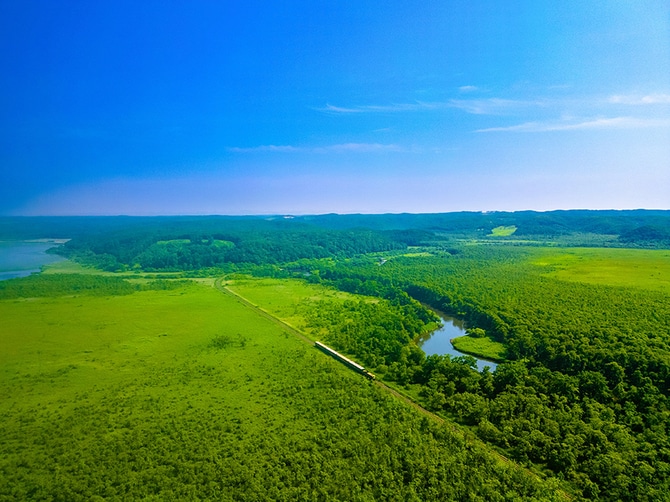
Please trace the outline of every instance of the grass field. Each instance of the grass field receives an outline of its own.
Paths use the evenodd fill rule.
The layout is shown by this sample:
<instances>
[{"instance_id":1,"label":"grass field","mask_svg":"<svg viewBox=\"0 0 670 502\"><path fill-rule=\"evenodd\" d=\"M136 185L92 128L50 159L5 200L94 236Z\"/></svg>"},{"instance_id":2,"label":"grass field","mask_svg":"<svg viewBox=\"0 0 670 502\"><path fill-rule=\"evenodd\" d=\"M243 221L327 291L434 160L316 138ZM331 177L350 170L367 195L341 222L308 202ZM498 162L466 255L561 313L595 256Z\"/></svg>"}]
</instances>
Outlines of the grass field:
<instances>
[{"instance_id":1,"label":"grass field","mask_svg":"<svg viewBox=\"0 0 670 502\"><path fill-rule=\"evenodd\" d=\"M239 278L227 281L227 287L241 296L290 325L304 332L309 337L309 330L305 328L304 317L305 309L312 307L322 300L333 300L337 299L343 301L349 299L372 301L377 301L370 297L357 296L320 285L311 284L298 279L274 279Z\"/></svg>"},{"instance_id":2,"label":"grass field","mask_svg":"<svg viewBox=\"0 0 670 502\"><path fill-rule=\"evenodd\" d=\"M499 226L492 229L489 235L495 237L506 237L511 235L515 233L517 229L517 227L513 225L511 226Z\"/></svg>"},{"instance_id":3,"label":"grass field","mask_svg":"<svg viewBox=\"0 0 670 502\"><path fill-rule=\"evenodd\" d=\"M499 493L539 493L540 483L501 461L450 429L432 422L356 374L211 285L194 283L169 291L145 291L122 296L68 296L0 301L0 480L0 500L406 500L462 500L477 495L491 501ZM324 293L291 280L285 289L256 285L257 294L268 296L277 309L290 309L291 301L305 292ZM548 485L545 496L555 497L555 489Z\"/></svg>"},{"instance_id":4,"label":"grass field","mask_svg":"<svg viewBox=\"0 0 670 502\"><path fill-rule=\"evenodd\" d=\"M84 266L71 260L65 260L42 267L42 274L48 275L59 274L75 274L98 275L122 277L129 280L142 283L151 280L163 278L169 279L182 277L184 274L180 272L157 272L143 273L139 271L111 272L103 271L93 267ZM208 282L213 284L213 279L209 278Z\"/></svg>"},{"instance_id":5,"label":"grass field","mask_svg":"<svg viewBox=\"0 0 670 502\"><path fill-rule=\"evenodd\" d=\"M66 260L47 265L43 267L42 273L47 274L54 274L69 273L84 274L107 275L115 275L111 272L103 272L92 267L86 267L80 264L70 260Z\"/></svg>"},{"instance_id":6,"label":"grass field","mask_svg":"<svg viewBox=\"0 0 670 502\"><path fill-rule=\"evenodd\" d=\"M463 336L452 339L452 343L455 348L460 351L469 354L485 359L496 362L501 362L505 360L505 349L504 345L487 337L476 338L469 336Z\"/></svg>"},{"instance_id":7,"label":"grass field","mask_svg":"<svg viewBox=\"0 0 670 502\"><path fill-rule=\"evenodd\" d=\"M272 335L272 343L280 345L286 342L277 328L233 303L211 288L194 285L177 290L141 292L126 296L96 297L67 297L44 299L0 301L0 316L4 319L0 355L0 368L3 383L1 397L3 411L29 409L35 405L44 410L67 412L85 395L89 398L118 386L133 389L172 373L182 364L182 370L212 368L220 364L224 353L211 350L212 341L219 337L231 339L230 348L225 354L225 363L234 374L239 372L242 357L247 355L236 347L243 343L250 348L258 348Z\"/></svg>"},{"instance_id":8,"label":"grass field","mask_svg":"<svg viewBox=\"0 0 670 502\"><path fill-rule=\"evenodd\" d=\"M670 293L670 251L666 250L619 249L593 248L540 249L535 249L532 263L547 269L546 275L562 280L616 286L631 287L655 291Z\"/></svg>"}]
</instances>

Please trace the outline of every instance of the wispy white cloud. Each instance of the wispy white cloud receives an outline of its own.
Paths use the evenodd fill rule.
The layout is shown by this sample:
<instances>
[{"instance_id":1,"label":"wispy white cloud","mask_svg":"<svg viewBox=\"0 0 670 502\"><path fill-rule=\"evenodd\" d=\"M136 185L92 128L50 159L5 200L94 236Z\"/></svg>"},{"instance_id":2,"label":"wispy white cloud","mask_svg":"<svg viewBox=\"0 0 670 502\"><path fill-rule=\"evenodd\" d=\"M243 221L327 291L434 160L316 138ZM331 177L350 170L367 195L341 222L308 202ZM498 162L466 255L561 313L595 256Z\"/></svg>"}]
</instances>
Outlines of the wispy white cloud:
<instances>
[{"instance_id":1,"label":"wispy white cloud","mask_svg":"<svg viewBox=\"0 0 670 502\"><path fill-rule=\"evenodd\" d=\"M387 105L370 105L361 107L362 110L372 112L400 112L411 111L432 110L445 107L445 103L435 102L415 102L413 103L399 103Z\"/></svg>"},{"instance_id":2,"label":"wispy white cloud","mask_svg":"<svg viewBox=\"0 0 670 502\"><path fill-rule=\"evenodd\" d=\"M322 108L318 108L319 111L330 113L341 114L372 113L391 113L411 111L429 110L447 106L445 103L415 102L413 103L400 103L385 105L364 105L352 107L346 107L334 106L329 104Z\"/></svg>"},{"instance_id":3,"label":"wispy white cloud","mask_svg":"<svg viewBox=\"0 0 670 502\"><path fill-rule=\"evenodd\" d=\"M670 104L670 93L649 93L645 94L618 94L610 96L604 100L600 97L593 96L551 97L543 97L527 99L509 99L497 97L492 97L483 99L462 97L439 101L420 101L379 105L336 106L329 104L317 110L335 114L395 113L432 111L436 110L459 109L467 113L475 115L492 115L517 114L536 109L551 109L562 110L588 107L601 109L603 114L607 113L607 107L613 105L665 105ZM464 94L480 90L475 86L466 85L459 88L459 93Z\"/></svg>"},{"instance_id":4,"label":"wispy white cloud","mask_svg":"<svg viewBox=\"0 0 670 502\"><path fill-rule=\"evenodd\" d=\"M637 105L670 104L670 94L660 93L655 94L641 95L613 95L608 100L609 102L614 104Z\"/></svg>"},{"instance_id":5,"label":"wispy white cloud","mask_svg":"<svg viewBox=\"0 0 670 502\"><path fill-rule=\"evenodd\" d=\"M536 133L560 131L657 128L670 126L670 117L665 113L666 105L670 105L670 93L651 93L629 94L620 93L603 99L603 96L553 96L525 99L508 99L496 97L482 98L465 96L441 101L420 101L379 105L360 105L349 107L342 107L327 105L322 111L339 114L414 113L456 109L472 115L517 117L517 123L512 125L485 127L490 124L483 123L474 132L532 132ZM402 151L397 145L364 144L353 143L346 145L335 145L311 150L312 152L375 151ZM629 115L622 111L622 106L636 106L635 116ZM464 86L458 89L463 94L479 90L474 86Z\"/></svg>"},{"instance_id":6,"label":"wispy white cloud","mask_svg":"<svg viewBox=\"0 0 670 502\"><path fill-rule=\"evenodd\" d=\"M468 113L480 115L503 113L514 109L532 107L545 106L547 102L543 100L533 101L526 101L495 98L488 99L453 99L446 101L420 101L409 103L398 103L386 105L363 105L352 107L340 107L331 105L318 109L323 112L344 114L363 113L391 113L425 111L448 109L460 109Z\"/></svg>"},{"instance_id":7,"label":"wispy white cloud","mask_svg":"<svg viewBox=\"0 0 670 502\"><path fill-rule=\"evenodd\" d=\"M583 120L578 122L530 122L509 126L486 128L477 130L474 132L546 132L559 131L588 130L624 128L633 129L655 127L665 127L670 126L670 120L662 119L649 119L630 117L614 117L610 118L600 118L587 120Z\"/></svg>"},{"instance_id":8,"label":"wispy white cloud","mask_svg":"<svg viewBox=\"0 0 670 502\"><path fill-rule=\"evenodd\" d=\"M227 150L233 153L262 153L266 152L275 153L369 153L396 152L405 152L413 150L395 144L366 143L342 143L322 146L308 147L303 147L288 145L262 145L254 147L231 147Z\"/></svg>"},{"instance_id":9,"label":"wispy white cloud","mask_svg":"<svg viewBox=\"0 0 670 502\"><path fill-rule=\"evenodd\" d=\"M228 150L233 153L245 153L264 152L293 153L303 151L302 148L289 145L259 145L261 146L249 147L229 147Z\"/></svg>"},{"instance_id":10,"label":"wispy white cloud","mask_svg":"<svg viewBox=\"0 0 670 502\"><path fill-rule=\"evenodd\" d=\"M348 114L361 113L365 111L365 110L358 108L351 108L335 106L328 104L325 107L317 109L320 111L341 114Z\"/></svg>"},{"instance_id":11,"label":"wispy white cloud","mask_svg":"<svg viewBox=\"0 0 670 502\"><path fill-rule=\"evenodd\" d=\"M515 100L496 98L490 98L488 99L459 100L455 99L449 101L449 106L463 110L470 114L483 115L497 115L525 108L530 108L543 107L547 105L547 101L543 100Z\"/></svg>"},{"instance_id":12,"label":"wispy white cloud","mask_svg":"<svg viewBox=\"0 0 670 502\"><path fill-rule=\"evenodd\" d=\"M331 152L340 153L352 152L357 153L388 152L398 152L407 151L407 149L395 144L363 143L346 143L344 144L336 144L323 147L317 147L310 150L316 153L327 153Z\"/></svg>"}]
</instances>

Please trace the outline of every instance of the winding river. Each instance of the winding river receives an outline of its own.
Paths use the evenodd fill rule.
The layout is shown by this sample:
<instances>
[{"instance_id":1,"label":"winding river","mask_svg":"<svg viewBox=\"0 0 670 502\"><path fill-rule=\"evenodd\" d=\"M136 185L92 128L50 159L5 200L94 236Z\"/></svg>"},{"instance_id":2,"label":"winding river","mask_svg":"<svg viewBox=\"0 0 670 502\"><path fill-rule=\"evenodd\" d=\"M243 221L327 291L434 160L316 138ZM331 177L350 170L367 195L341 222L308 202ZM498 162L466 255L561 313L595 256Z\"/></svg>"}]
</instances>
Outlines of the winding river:
<instances>
[{"instance_id":1,"label":"winding river","mask_svg":"<svg viewBox=\"0 0 670 502\"><path fill-rule=\"evenodd\" d=\"M439 312L435 312L440 318L442 323L442 327L434 331L427 338L419 340L419 344L426 355L443 355L447 354L453 357L468 355L456 350L451 343L451 339L466 335L465 330L464 321L448 316ZM496 363L475 357L479 371L483 371L484 367L489 367L490 371L494 371L497 367Z\"/></svg>"}]
</instances>

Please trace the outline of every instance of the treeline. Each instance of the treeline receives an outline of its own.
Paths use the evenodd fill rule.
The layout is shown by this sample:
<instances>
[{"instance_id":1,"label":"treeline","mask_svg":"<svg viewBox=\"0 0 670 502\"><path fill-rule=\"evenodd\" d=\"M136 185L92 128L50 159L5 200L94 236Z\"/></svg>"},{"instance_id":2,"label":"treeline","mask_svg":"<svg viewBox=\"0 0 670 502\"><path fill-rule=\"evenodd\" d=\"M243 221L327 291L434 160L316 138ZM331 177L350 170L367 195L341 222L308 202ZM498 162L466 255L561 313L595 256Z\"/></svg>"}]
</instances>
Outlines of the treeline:
<instances>
[{"instance_id":1,"label":"treeline","mask_svg":"<svg viewBox=\"0 0 670 502\"><path fill-rule=\"evenodd\" d=\"M323 301L319 303L317 308L309 308L304 314L309 329L320 334L327 342L345 353L357 355L364 364L382 373L395 369L399 362L408 358L415 358L418 362L423 356L423 352L411 341L437 327L439 319L431 312L407 296L399 295L391 300L382 300L374 302L364 301L329 302Z\"/></svg>"},{"instance_id":2,"label":"treeline","mask_svg":"<svg viewBox=\"0 0 670 502\"><path fill-rule=\"evenodd\" d=\"M670 227L657 225L644 225L625 232L619 236L619 240L624 243L631 244L635 244L648 247L661 247L665 248L670 247Z\"/></svg>"},{"instance_id":3,"label":"treeline","mask_svg":"<svg viewBox=\"0 0 670 502\"><path fill-rule=\"evenodd\" d=\"M343 265L323 266L312 275L348 291L386 296L399 288L417 299L441 310L465 318L471 327L480 327L506 345L509 362L499 365L495 374L475 371L474 359L424 355L410 341L412 337L404 326L384 324L365 306L357 310L364 319L327 308L319 315L320 322L327 323L331 343L337 348L354 353L387 377L405 385L418 386L427 407L450 415L474 429L481 438L502 448L514 459L546 467L575 484L586 498L608 500L662 500L670 487L670 402L670 297L649 291L563 282L543 277L530 263L528 248L468 248L456 256L396 258L382 264L373 259L351 261ZM359 335L350 319L369 328ZM387 342L393 329L399 334L390 347Z\"/></svg>"},{"instance_id":4,"label":"treeline","mask_svg":"<svg viewBox=\"0 0 670 502\"><path fill-rule=\"evenodd\" d=\"M543 212L528 211L508 212L464 212L424 214L346 215L327 215L298 217L300 221L327 228L345 228L360 227L381 230L404 230L409 229L429 231L443 237L486 238L493 228L501 226L514 226L518 229L510 239L522 238L551 239L573 235L604 235L614 237L621 236L620 241L622 245L636 244L651 247L670 247L668 235L670 231L670 210L629 210L625 211L605 210L570 210Z\"/></svg>"},{"instance_id":5,"label":"treeline","mask_svg":"<svg viewBox=\"0 0 670 502\"><path fill-rule=\"evenodd\" d=\"M95 266L107 271L138 269L149 271L169 271L192 270L238 264L269 265L296 261L301 259L344 258L360 254L406 248L403 236L395 240L391 234L362 229L338 230L307 229L284 222L269 222L257 220L251 223L202 227L182 232L156 229L152 232L130 229L103 235L85 236L72 240L57 249L58 253L84 264Z\"/></svg>"},{"instance_id":6,"label":"treeline","mask_svg":"<svg viewBox=\"0 0 670 502\"><path fill-rule=\"evenodd\" d=\"M178 288L191 281L185 280L166 280L160 279L147 282L143 284L134 283L117 276L113 276L78 274L35 274L30 276L0 281L0 300L24 298L51 297L70 295L104 296L125 295L144 290L169 290Z\"/></svg>"},{"instance_id":7,"label":"treeline","mask_svg":"<svg viewBox=\"0 0 670 502\"><path fill-rule=\"evenodd\" d=\"M279 237L275 231L305 233L314 232L339 236L346 235L338 232L366 229L393 242L414 246L446 239L471 238L490 238L491 229L502 226L516 226L516 232L505 239L568 240L573 236L592 245L608 245L654 247L670 247L670 211L664 210L589 211L585 210L543 212L526 211L512 212L463 212L428 214L328 215L285 217L180 216L176 217L0 217L0 240L14 240L44 238L68 238L78 241L77 248L89 247L96 255L108 253L124 265L148 246L160 240L178 239L191 235L206 237L221 234L239 235L271 233L271 237ZM125 250L93 250L95 242L113 244L116 239ZM136 241L141 250L135 253L130 241ZM311 257L311 254L301 253L300 257ZM349 237L359 238L356 232ZM131 253L130 257L124 256L126 252ZM339 245L333 250L341 251Z\"/></svg>"}]
</instances>

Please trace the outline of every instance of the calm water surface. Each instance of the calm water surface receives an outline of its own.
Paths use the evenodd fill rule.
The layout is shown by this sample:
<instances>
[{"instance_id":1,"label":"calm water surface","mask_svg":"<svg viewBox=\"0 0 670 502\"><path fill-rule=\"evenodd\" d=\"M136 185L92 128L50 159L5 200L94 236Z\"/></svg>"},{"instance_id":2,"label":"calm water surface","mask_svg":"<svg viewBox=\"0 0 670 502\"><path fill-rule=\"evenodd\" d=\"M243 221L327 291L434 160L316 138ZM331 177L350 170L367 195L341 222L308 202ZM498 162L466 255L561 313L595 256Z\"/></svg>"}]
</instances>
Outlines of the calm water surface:
<instances>
[{"instance_id":1,"label":"calm water surface","mask_svg":"<svg viewBox=\"0 0 670 502\"><path fill-rule=\"evenodd\" d=\"M59 245L52 242L36 242L0 241L0 280L4 280L19 277L23 277L39 271L41 266L64 260L64 258L56 255L47 254L46 250Z\"/></svg>"},{"instance_id":2,"label":"calm water surface","mask_svg":"<svg viewBox=\"0 0 670 502\"><path fill-rule=\"evenodd\" d=\"M436 312L440 318L443 326L431 334L426 340L420 341L420 345L423 351L428 355L436 354L441 355L447 354L453 357L468 355L455 349L449 340L466 335L465 330L464 321ZM477 362L477 366L480 372L487 366L493 371L497 368L496 363L476 358Z\"/></svg>"}]
</instances>

